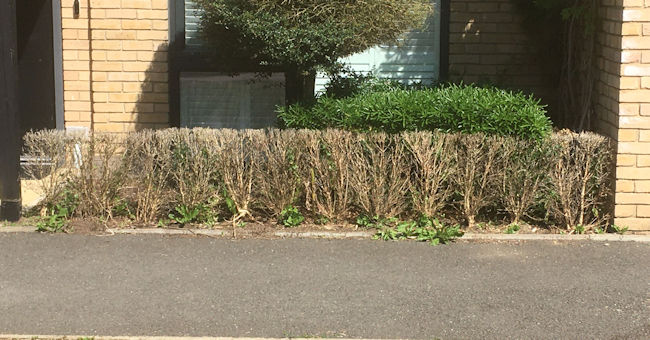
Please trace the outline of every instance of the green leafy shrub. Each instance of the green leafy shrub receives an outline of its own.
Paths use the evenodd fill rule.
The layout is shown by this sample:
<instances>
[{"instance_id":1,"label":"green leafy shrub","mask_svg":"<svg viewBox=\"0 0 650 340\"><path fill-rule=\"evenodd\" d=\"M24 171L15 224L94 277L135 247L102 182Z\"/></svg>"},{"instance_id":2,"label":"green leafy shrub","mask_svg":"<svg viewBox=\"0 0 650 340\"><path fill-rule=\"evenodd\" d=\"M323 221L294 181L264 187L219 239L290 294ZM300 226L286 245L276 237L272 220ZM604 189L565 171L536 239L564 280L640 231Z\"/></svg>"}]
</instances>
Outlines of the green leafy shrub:
<instances>
[{"instance_id":1,"label":"green leafy shrub","mask_svg":"<svg viewBox=\"0 0 650 340\"><path fill-rule=\"evenodd\" d=\"M277 109L281 125L291 128L306 128L311 129L338 128L359 131L383 131L393 133L420 130L449 132L482 133L491 135L514 136L529 139L540 139L550 134L551 124L542 105L533 97L494 88L484 88L471 85L448 85L450 86L419 90L400 90L362 93L353 97L338 99L326 96L319 98L314 105L297 104Z\"/></svg>"}]
</instances>

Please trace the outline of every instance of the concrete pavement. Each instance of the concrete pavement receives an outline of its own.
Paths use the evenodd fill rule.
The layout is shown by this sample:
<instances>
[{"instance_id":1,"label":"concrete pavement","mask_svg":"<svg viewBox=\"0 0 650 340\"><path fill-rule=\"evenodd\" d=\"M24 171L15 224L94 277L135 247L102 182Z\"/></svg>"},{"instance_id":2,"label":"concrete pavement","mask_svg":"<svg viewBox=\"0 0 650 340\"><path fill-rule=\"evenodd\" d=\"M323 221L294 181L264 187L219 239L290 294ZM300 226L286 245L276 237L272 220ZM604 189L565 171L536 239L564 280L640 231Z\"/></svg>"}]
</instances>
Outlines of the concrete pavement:
<instances>
[{"instance_id":1,"label":"concrete pavement","mask_svg":"<svg viewBox=\"0 0 650 340\"><path fill-rule=\"evenodd\" d=\"M464 242L434 247L421 243L360 240L225 240L202 237L142 235L88 236L79 235L18 233L0 235L0 334L48 334L272 337L325 336L330 337L401 338L618 338L641 339L650 337L650 244L637 242L545 241L471 243Z\"/></svg>"}]
</instances>

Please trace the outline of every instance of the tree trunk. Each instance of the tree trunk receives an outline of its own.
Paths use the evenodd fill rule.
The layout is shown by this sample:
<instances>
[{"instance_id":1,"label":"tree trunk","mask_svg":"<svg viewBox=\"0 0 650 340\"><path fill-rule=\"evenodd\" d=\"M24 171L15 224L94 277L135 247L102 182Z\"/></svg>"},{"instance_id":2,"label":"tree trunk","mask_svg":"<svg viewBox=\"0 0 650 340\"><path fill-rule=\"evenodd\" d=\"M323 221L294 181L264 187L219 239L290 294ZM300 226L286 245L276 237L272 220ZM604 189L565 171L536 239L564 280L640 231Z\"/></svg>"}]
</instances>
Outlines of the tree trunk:
<instances>
[{"instance_id":1,"label":"tree trunk","mask_svg":"<svg viewBox=\"0 0 650 340\"><path fill-rule=\"evenodd\" d=\"M315 80L316 72L313 70L306 71L296 67L291 67L285 72L286 86L285 94L286 96L286 104L289 105L297 103L307 103L314 100Z\"/></svg>"}]
</instances>

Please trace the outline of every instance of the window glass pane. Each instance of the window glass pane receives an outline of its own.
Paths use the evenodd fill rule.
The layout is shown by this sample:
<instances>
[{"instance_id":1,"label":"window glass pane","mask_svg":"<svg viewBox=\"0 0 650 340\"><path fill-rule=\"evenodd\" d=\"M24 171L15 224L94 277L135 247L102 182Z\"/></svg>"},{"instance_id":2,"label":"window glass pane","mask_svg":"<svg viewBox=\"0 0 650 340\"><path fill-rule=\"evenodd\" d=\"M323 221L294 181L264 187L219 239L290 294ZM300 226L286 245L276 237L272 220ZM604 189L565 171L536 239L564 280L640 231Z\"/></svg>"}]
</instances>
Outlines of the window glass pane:
<instances>
[{"instance_id":1,"label":"window glass pane","mask_svg":"<svg viewBox=\"0 0 650 340\"><path fill-rule=\"evenodd\" d=\"M398 80L408 83L418 82L431 83L439 78L441 0L432 0L435 10L423 29L408 33L396 46L378 46L343 59L354 70L360 72L374 72L379 76ZM185 32L186 46L190 48L200 48L202 43L198 33L198 27L200 20L200 12L195 0L185 0ZM328 80L324 75L319 74L316 81L316 91L321 90Z\"/></svg>"},{"instance_id":2,"label":"window glass pane","mask_svg":"<svg viewBox=\"0 0 650 340\"><path fill-rule=\"evenodd\" d=\"M362 53L356 54L342 60L355 71L362 73L372 72L381 77L399 80L405 83L422 82L428 84L439 79L440 51L440 40L441 0L434 0L434 13L428 18L424 28L409 33L394 46L377 46ZM316 92L321 91L329 80L323 74L319 74L316 81Z\"/></svg>"},{"instance_id":3,"label":"window glass pane","mask_svg":"<svg viewBox=\"0 0 650 340\"><path fill-rule=\"evenodd\" d=\"M198 6L194 0L185 0L185 9L184 13L185 23L185 42L186 46L193 48L198 48L202 46L201 40L198 33L198 28L201 16Z\"/></svg>"}]
</instances>

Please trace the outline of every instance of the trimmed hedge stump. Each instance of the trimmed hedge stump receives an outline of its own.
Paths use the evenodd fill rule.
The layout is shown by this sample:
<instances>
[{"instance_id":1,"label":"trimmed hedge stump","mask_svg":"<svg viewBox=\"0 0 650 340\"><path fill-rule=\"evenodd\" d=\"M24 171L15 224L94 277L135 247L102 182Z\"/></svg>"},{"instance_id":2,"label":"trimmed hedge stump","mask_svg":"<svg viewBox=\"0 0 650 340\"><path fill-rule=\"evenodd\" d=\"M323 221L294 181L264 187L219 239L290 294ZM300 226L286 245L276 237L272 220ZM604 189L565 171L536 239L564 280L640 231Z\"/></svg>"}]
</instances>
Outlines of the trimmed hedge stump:
<instances>
[{"instance_id":1,"label":"trimmed hedge stump","mask_svg":"<svg viewBox=\"0 0 650 340\"><path fill-rule=\"evenodd\" d=\"M133 132L123 136L96 134L85 136L69 135L61 131L30 132L25 139L25 153L40 161L29 166L26 177L39 180L45 196L38 209L68 217L96 217L107 219L123 216L138 224L154 224L164 218L181 222L210 224L217 220L266 219L291 218L286 226L301 220L301 213L312 222L352 223L360 216L377 220L395 218L402 219L435 218L472 225L480 221L505 223L525 221L537 225L552 225L568 229L601 226L609 220L612 212L611 197L613 154L609 139L592 133L560 133L539 139L524 139L516 137L434 132L372 133L330 129L322 130L215 130L199 128Z\"/></svg>"}]
</instances>

